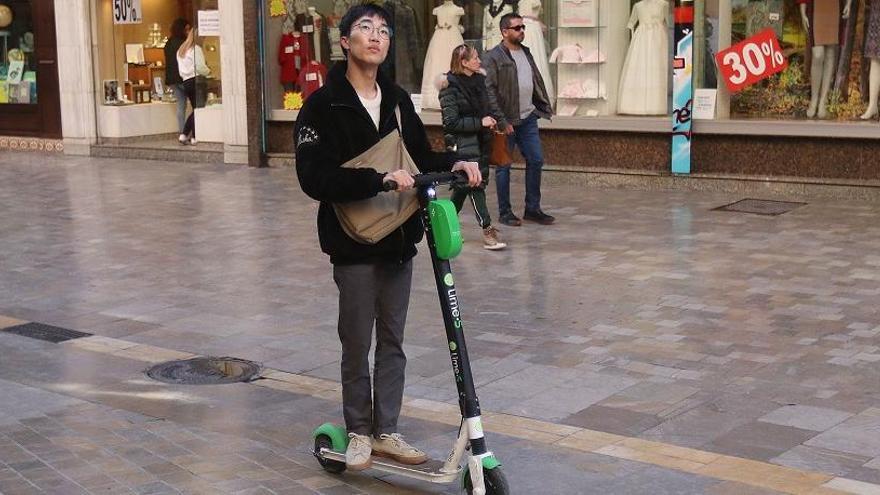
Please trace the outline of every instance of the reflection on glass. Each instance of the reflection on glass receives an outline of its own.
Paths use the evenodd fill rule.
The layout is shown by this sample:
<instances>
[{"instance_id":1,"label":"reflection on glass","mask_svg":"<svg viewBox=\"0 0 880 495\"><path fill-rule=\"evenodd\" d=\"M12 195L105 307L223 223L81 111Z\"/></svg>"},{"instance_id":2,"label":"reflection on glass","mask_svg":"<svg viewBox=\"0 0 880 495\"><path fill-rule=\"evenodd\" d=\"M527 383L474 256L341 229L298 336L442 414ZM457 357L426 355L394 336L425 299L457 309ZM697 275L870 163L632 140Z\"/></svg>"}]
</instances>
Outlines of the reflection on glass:
<instances>
[{"instance_id":1,"label":"reflection on glass","mask_svg":"<svg viewBox=\"0 0 880 495\"><path fill-rule=\"evenodd\" d=\"M37 104L37 88L36 61L34 55L34 42L32 10L30 2L21 1L8 4L0 4L0 53L0 104Z\"/></svg>"}]
</instances>

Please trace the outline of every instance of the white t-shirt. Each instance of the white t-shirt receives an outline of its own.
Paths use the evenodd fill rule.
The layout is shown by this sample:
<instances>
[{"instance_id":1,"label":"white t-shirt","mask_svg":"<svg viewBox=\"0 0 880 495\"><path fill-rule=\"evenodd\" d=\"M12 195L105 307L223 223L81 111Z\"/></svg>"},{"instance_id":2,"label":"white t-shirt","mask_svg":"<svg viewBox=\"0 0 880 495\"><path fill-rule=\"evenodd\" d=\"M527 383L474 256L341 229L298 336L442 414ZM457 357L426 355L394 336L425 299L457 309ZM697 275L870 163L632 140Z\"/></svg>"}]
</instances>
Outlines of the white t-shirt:
<instances>
[{"instance_id":1,"label":"white t-shirt","mask_svg":"<svg viewBox=\"0 0 880 495\"><path fill-rule=\"evenodd\" d=\"M365 99L358 94L359 99L369 114L378 130L379 126L381 102L382 98L381 88L376 84L377 96L373 99Z\"/></svg>"},{"instance_id":2,"label":"white t-shirt","mask_svg":"<svg viewBox=\"0 0 880 495\"><path fill-rule=\"evenodd\" d=\"M210 70L205 63L205 57L201 47L196 45L187 52L184 57L177 56L178 68L181 79L185 81L193 78L197 75L208 75Z\"/></svg>"}]
</instances>

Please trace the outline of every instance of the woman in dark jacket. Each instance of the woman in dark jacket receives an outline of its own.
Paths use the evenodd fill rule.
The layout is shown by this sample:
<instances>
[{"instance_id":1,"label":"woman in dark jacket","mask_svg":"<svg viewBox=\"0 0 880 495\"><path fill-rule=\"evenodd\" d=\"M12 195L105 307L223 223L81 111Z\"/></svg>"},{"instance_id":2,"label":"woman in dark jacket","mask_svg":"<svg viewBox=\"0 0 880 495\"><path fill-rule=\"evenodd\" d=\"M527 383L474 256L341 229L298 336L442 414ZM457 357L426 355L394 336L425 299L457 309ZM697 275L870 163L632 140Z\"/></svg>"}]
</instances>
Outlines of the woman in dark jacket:
<instances>
[{"instance_id":1,"label":"woman in dark jacket","mask_svg":"<svg viewBox=\"0 0 880 495\"><path fill-rule=\"evenodd\" d=\"M484 76L481 72L481 62L476 50L468 45L463 44L453 49L450 72L441 78L438 84L443 126L447 148L456 152L458 159L478 161L483 180L479 187L455 186L451 198L458 211L462 209L465 199L470 196L479 224L483 230L484 248L491 250L504 249L507 245L499 240L499 230L492 226L485 193L489 175L489 157L493 128L497 122L489 115L488 98Z\"/></svg>"}]
</instances>

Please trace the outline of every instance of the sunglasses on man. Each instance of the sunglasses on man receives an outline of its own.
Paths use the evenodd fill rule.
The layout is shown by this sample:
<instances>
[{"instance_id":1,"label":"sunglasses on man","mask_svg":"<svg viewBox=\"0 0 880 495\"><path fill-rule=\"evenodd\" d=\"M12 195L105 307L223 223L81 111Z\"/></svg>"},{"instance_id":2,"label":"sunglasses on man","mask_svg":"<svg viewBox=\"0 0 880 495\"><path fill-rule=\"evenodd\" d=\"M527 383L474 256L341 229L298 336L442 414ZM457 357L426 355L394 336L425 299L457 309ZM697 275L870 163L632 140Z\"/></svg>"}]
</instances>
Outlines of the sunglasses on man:
<instances>
[{"instance_id":1,"label":"sunglasses on man","mask_svg":"<svg viewBox=\"0 0 880 495\"><path fill-rule=\"evenodd\" d=\"M519 31L524 31L526 27L527 26L523 24L523 25L514 26L510 26L507 28L505 29Z\"/></svg>"}]
</instances>

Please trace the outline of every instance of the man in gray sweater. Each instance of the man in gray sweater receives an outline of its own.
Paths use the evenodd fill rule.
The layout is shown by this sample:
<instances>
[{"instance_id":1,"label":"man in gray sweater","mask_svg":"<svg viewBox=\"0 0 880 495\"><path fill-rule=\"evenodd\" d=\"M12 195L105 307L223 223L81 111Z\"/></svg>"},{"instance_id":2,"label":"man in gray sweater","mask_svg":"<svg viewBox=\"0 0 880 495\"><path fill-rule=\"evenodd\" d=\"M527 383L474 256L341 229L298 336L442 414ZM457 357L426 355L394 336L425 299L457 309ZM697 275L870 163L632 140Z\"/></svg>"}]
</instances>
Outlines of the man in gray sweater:
<instances>
[{"instance_id":1,"label":"man in gray sweater","mask_svg":"<svg viewBox=\"0 0 880 495\"><path fill-rule=\"evenodd\" d=\"M484 55L484 67L489 98L490 110L497 122L497 128L508 134L511 147L516 145L526 160L526 193L523 219L545 225L553 224L555 218L541 211L541 178L543 163L543 152L537 122L539 118L551 119L552 109L543 79L528 48L522 45L526 27L521 16L512 13L502 16L500 23L503 41ZM499 207L499 221L510 226L520 226L522 221L512 212L509 195L510 166L496 168L496 185Z\"/></svg>"}]
</instances>

